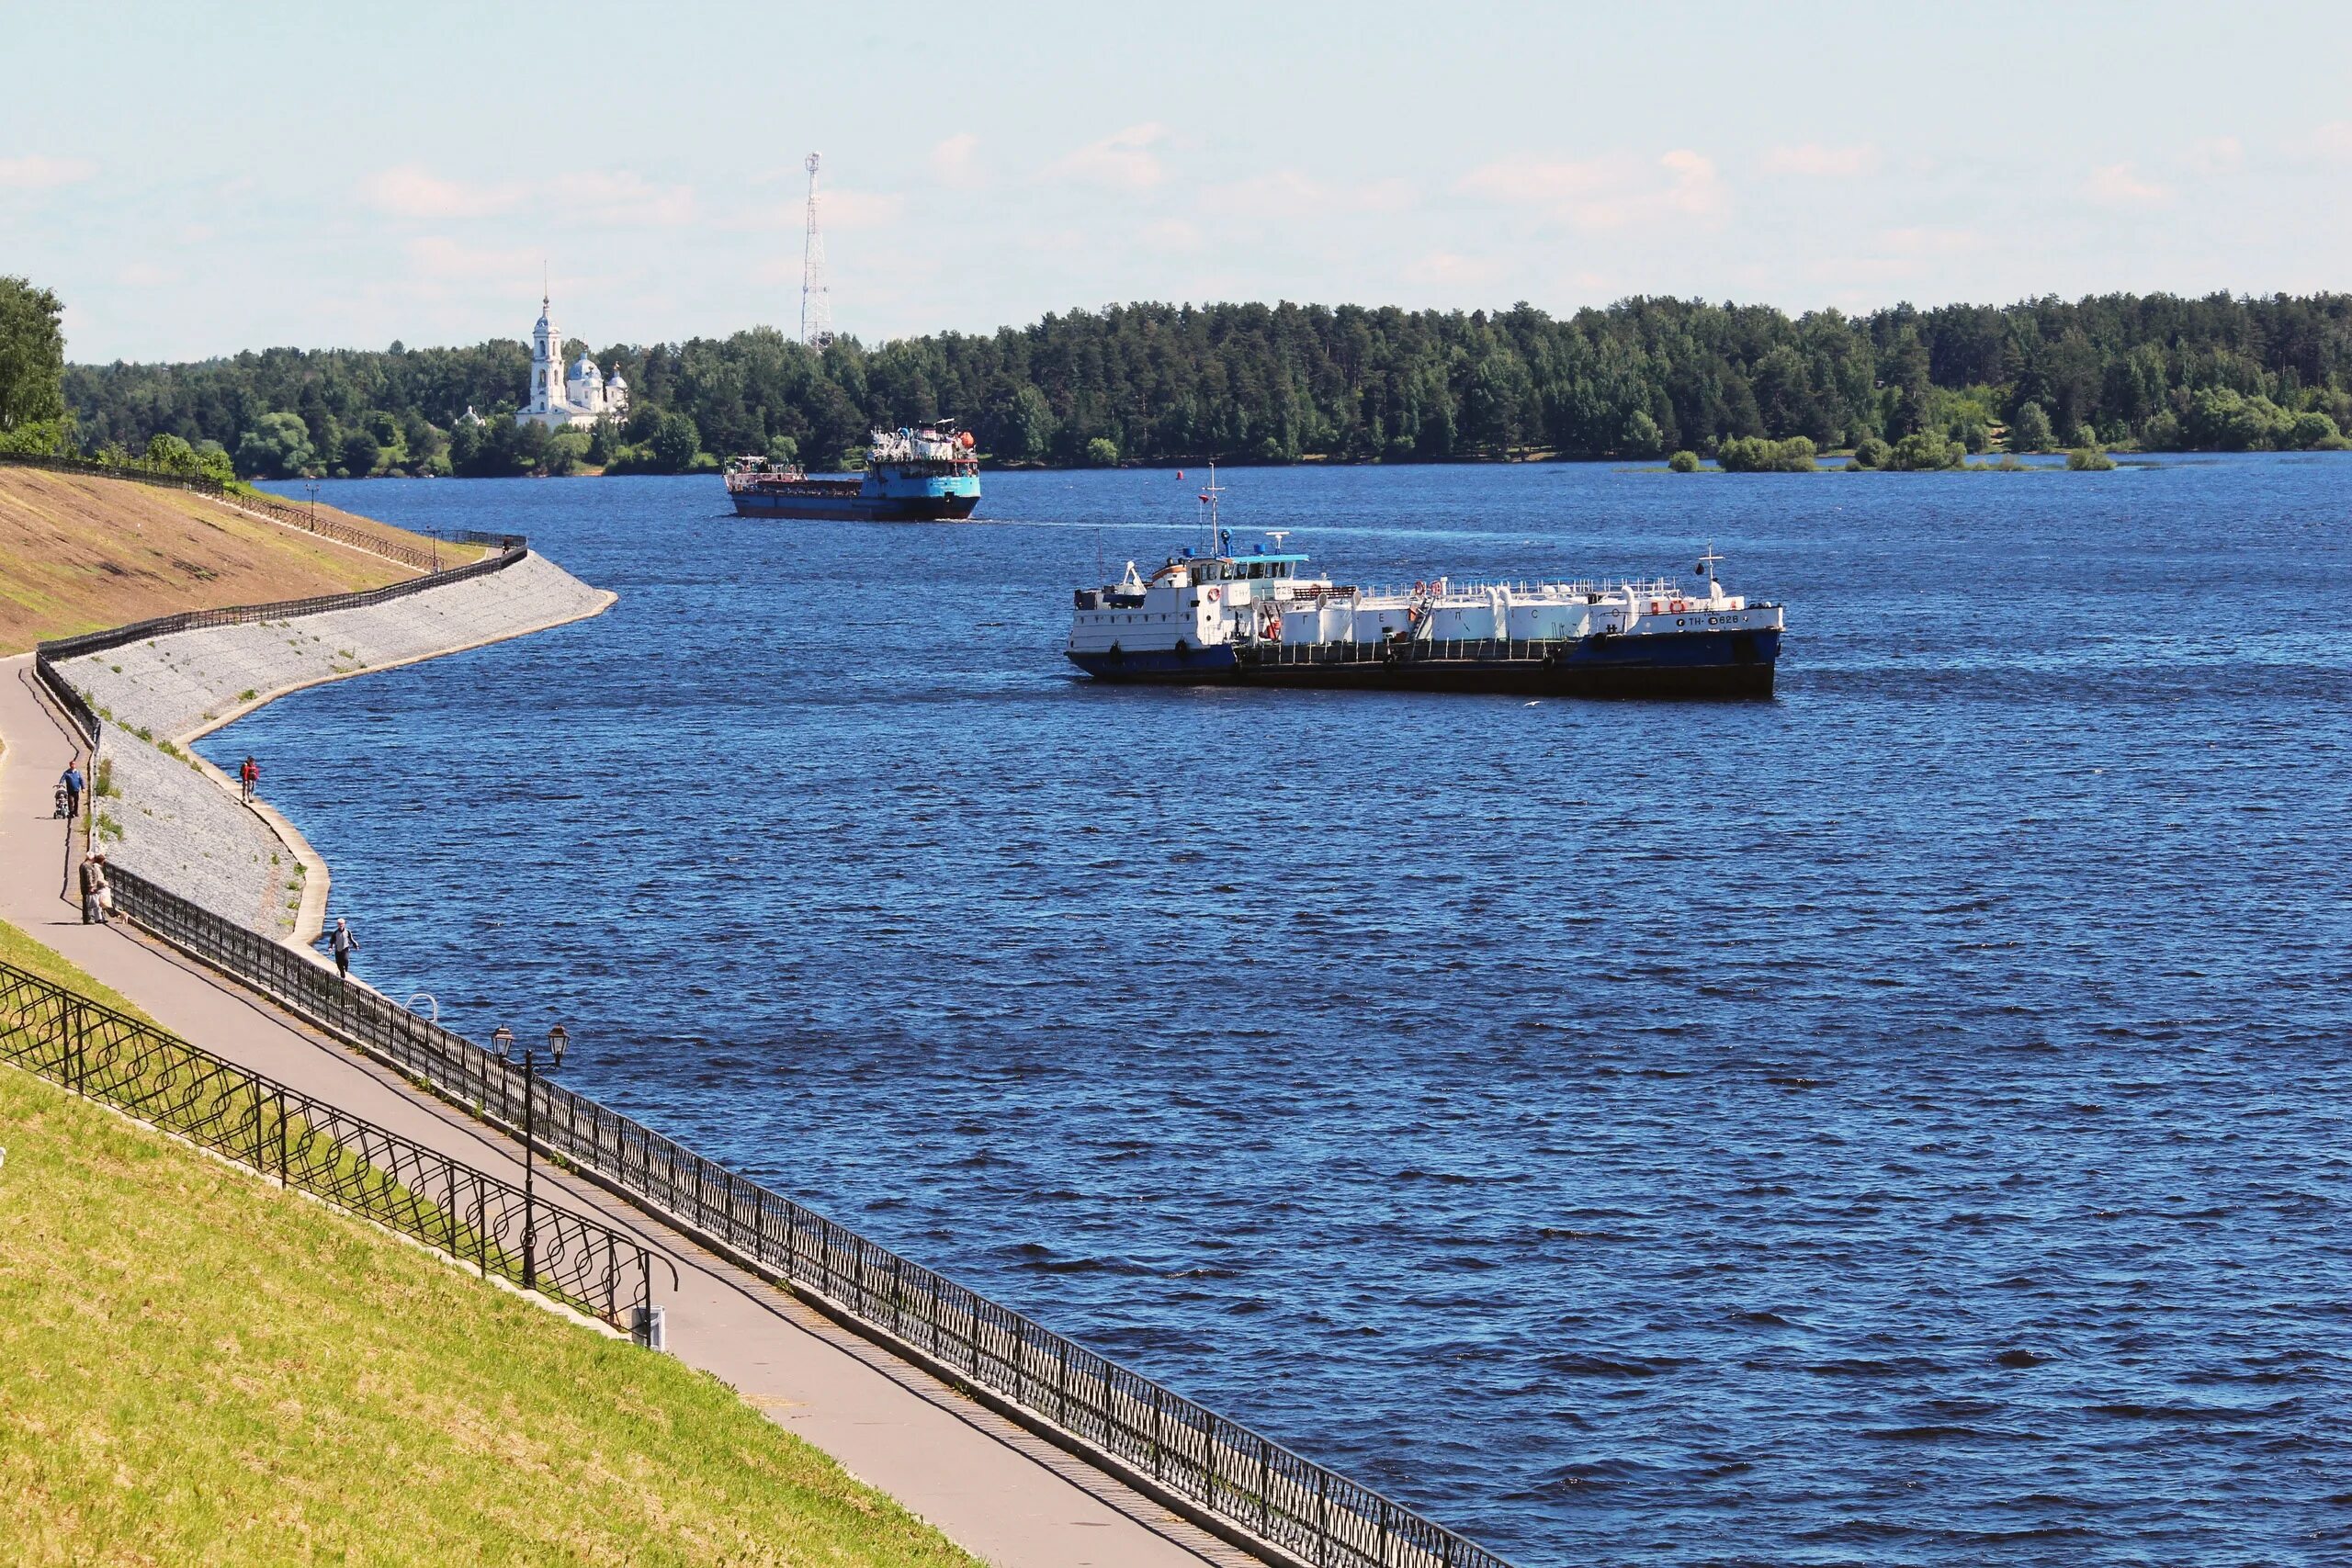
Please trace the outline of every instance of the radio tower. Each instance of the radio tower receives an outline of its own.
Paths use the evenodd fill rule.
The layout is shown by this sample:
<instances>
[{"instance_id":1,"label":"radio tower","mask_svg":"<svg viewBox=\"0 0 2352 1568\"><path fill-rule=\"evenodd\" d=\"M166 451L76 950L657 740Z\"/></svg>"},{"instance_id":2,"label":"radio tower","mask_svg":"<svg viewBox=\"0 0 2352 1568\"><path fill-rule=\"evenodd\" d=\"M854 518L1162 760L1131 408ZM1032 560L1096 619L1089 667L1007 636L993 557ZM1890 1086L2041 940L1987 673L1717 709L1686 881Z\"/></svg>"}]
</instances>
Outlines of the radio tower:
<instances>
[{"instance_id":1,"label":"radio tower","mask_svg":"<svg viewBox=\"0 0 2352 1568\"><path fill-rule=\"evenodd\" d=\"M812 349L821 349L832 340L829 292L824 278L824 249L819 224L818 182L820 154L812 151L804 161L808 176L804 254L804 274L801 310L801 338Z\"/></svg>"}]
</instances>

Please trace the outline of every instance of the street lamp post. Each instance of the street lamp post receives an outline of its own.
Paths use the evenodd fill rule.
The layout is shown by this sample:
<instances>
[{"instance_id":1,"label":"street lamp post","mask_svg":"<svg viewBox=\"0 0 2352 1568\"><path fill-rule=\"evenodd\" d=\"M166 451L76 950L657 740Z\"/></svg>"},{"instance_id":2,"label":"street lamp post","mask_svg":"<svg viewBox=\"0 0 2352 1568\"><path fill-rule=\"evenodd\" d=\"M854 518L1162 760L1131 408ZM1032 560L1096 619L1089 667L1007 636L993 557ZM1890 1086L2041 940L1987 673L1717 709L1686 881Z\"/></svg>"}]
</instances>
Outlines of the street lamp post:
<instances>
[{"instance_id":1,"label":"street lamp post","mask_svg":"<svg viewBox=\"0 0 2352 1568\"><path fill-rule=\"evenodd\" d=\"M533 1085L535 1074L535 1053L526 1047L523 1063L524 1098L523 1136L525 1147L525 1213L523 1240L523 1285L526 1290L535 1289L536 1280L536 1237L534 1195L534 1150Z\"/></svg>"},{"instance_id":2,"label":"street lamp post","mask_svg":"<svg viewBox=\"0 0 2352 1568\"><path fill-rule=\"evenodd\" d=\"M523 1253L522 1284L526 1290L536 1288L537 1251L535 1189L536 1140L535 1099L534 1088L537 1070L535 1049L526 1048L522 1060L523 1097L522 1133L525 1158ZM560 1022L550 1027L547 1038L552 1069L560 1068L570 1043L569 1032ZM511 1061L514 1034L503 1022L492 1031L492 1039L503 1062Z\"/></svg>"}]
</instances>

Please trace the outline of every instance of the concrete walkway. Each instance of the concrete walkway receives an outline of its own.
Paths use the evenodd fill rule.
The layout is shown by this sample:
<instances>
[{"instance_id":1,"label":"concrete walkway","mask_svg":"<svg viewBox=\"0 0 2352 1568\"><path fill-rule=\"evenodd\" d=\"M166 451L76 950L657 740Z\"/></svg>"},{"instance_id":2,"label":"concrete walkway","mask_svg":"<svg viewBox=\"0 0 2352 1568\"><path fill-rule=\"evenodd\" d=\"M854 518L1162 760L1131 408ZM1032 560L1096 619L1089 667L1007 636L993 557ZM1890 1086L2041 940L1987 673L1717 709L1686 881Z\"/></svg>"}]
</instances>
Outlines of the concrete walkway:
<instances>
[{"instance_id":1,"label":"concrete walkway","mask_svg":"<svg viewBox=\"0 0 2352 1568\"><path fill-rule=\"evenodd\" d=\"M636 1235L679 1267L683 1288L665 1301L670 1352L732 1385L749 1402L989 1562L1024 1568L1195 1568L1204 1562L1239 1568L1255 1561L867 1342L602 1190L541 1166L538 1179L548 1199ZM516 1145L126 926L84 927L66 895L74 869L71 837L52 815L52 786L74 748L63 725L38 692L29 654L0 660L0 915L130 998L166 1027L210 1051L483 1169L520 1181Z\"/></svg>"}]
</instances>

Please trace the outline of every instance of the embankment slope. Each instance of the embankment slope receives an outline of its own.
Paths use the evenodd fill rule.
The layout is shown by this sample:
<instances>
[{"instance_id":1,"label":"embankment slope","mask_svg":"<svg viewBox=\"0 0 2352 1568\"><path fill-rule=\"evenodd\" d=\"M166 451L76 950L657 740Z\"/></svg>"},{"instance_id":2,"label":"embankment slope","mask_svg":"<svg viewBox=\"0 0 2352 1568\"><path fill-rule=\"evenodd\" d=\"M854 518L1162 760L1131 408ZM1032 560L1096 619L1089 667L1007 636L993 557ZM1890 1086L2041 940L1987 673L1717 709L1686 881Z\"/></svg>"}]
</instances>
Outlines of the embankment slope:
<instances>
[{"instance_id":1,"label":"embankment slope","mask_svg":"<svg viewBox=\"0 0 2352 1568\"><path fill-rule=\"evenodd\" d=\"M26 650L35 642L178 612L369 589L421 574L396 561L254 516L195 493L101 478L0 466L0 655ZM421 547L433 542L386 525L322 507L318 513L371 536ZM444 546L452 565L480 551Z\"/></svg>"},{"instance_id":2,"label":"embankment slope","mask_svg":"<svg viewBox=\"0 0 2352 1568\"><path fill-rule=\"evenodd\" d=\"M8 1134L0 1179L0 1529L13 1563L139 1562L278 1563L289 1561L967 1565L973 1561L895 1503L748 1406L716 1379L562 1319L356 1221L269 1186L8 1066L0 1066L0 1124ZM70 964L0 925L0 956L77 988L99 989Z\"/></svg>"}]
</instances>

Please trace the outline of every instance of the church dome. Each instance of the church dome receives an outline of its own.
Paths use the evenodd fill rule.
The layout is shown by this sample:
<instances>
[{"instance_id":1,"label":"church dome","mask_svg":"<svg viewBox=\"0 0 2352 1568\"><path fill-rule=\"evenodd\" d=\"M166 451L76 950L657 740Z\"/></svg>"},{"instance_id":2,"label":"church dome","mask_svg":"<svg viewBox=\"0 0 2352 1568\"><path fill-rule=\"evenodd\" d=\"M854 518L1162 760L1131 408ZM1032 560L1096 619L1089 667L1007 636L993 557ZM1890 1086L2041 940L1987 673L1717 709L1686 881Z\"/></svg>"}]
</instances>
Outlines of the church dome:
<instances>
[{"instance_id":1,"label":"church dome","mask_svg":"<svg viewBox=\"0 0 2352 1568\"><path fill-rule=\"evenodd\" d=\"M577 378L584 379L601 377L601 370L592 356L584 353L572 367L572 374Z\"/></svg>"},{"instance_id":2,"label":"church dome","mask_svg":"<svg viewBox=\"0 0 2352 1568\"><path fill-rule=\"evenodd\" d=\"M607 378L606 384L610 389L617 390L626 389L628 384L617 368Z\"/></svg>"}]
</instances>

